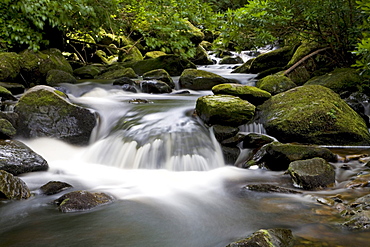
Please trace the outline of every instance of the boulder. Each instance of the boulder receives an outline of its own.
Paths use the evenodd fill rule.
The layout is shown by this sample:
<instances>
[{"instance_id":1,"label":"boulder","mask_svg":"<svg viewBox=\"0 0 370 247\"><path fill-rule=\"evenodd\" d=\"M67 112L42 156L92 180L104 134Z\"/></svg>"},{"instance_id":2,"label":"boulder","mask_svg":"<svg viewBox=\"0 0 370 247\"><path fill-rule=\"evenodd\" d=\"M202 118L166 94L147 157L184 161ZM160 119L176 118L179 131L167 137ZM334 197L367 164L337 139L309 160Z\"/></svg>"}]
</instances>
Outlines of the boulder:
<instances>
[{"instance_id":1,"label":"boulder","mask_svg":"<svg viewBox=\"0 0 370 247\"><path fill-rule=\"evenodd\" d=\"M219 124L217 125L235 126L239 126L248 122L253 118L255 110L255 106L235 96L225 95L210 95L206 96L203 96L197 99L196 104L196 111L198 115L206 124L212 125Z\"/></svg>"},{"instance_id":2,"label":"boulder","mask_svg":"<svg viewBox=\"0 0 370 247\"><path fill-rule=\"evenodd\" d=\"M105 80L113 79L117 79L123 77L132 78L136 78L138 77L134 70L131 68L122 68L114 66L113 67L104 72L96 77L98 79L107 79Z\"/></svg>"},{"instance_id":3,"label":"boulder","mask_svg":"<svg viewBox=\"0 0 370 247\"><path fill-rule=\"evenodd\" d=\"M341 69L336 69L331 72L321 76L317 76L307 81L304 85L321 85L331 89L335 92L339 94L346 92L358 92L358 86L362 83L362 79L359 73L356 69L348 68L339 68Z\"/></svg>"},{"instance_id":4,"label":"boulder","mask_svg":"<svg viewBox=\"0 0 370 247\"><path fill-rule=\"evenodd\" d=\"M3 170L0 170L0 201L1 199L12 200L18 200L25 199L29 198L31 194L29 189L25 183L24 181L23 181L19 178Z\"/></svg>"},{"instance_id":5,"label":"boulder","mask_svg":"<svg viewBox=\"0 0 370 247\"><path fill-rule=\"evenodd\" d=\"M130 45L123 47L126 51L119 51L118 61L121 62L135 62L143 60L144 58L142 54L139 49L136 46Z\"/></svg>"},{"instance_id":6,"label":"boulder","mask_svg":"<svg viewBox=\"0 0 370 247\"><path fill-rule=\"evenodd\" d=\"M230 244L225 247L228 247L255 247L290 247L294 246L294 237L291 230L287 229L279 228L273 229L262 229L254 233L249 237Z\"/></svg>"},{"instance_id":7,"label":"boulder","mask_svg":"<svg viewBox=\"0 0 370 247\"><path fill-rule=\"evenodd\" d=\"M303 189L310 190L325 188L335 183L335 174L334 167L325 160L321 158L313 158L311 159L294 161L289 164L288 172L292 179L295 186Z\"/></svg>"},{"instance_id":8,"label":"boulder","mask_svg":"<svg viewBox=\"0 0 370 247\"><path fill-rule=\"evenodd\" d=\"M54 201L54 203L58 205L60 211L65 213L70 212L84 211L89 210L98 206L105 205L113 202L114 198L104 193L93 193L86 191L74 191L69 193L65 194Z\"/></svg>"},{"instance_id":9,"label":"boulder","mask_svg":"<svg viewBox=\"0 0 370 247\"><path fill-rule=\"evenodd\" d=\"M104 68L99 66L93 65L87 65L82 67L81 67L74 70L73 73L75 76L80 78L81 79L93 79L99 75L102 71Z\"/></svg>"},{"instance_id":10,"label":"boulder","mask_svg":"<svg viewBox=\"0 0 370 247\"><path fill-rule=\"evenodd\" d=\"M12 123L5 119L0 118L0 139L9 139L14 138L12 137L16 135L16 130L12 124Z\"/></svg>"},{"instance_id":11,"label":"boulder","mask_svg":"<svg viewBox=\"0 0 370 247\"><path fill-rule=\"evenodd\" d=\"M19 114L19 122L17 128L17 135L25 138L44 137L58 138L72 144L85 145L89 143L90 135L96 123L96 115L87 109L73 104L69 102L65 94L53 88L46 86L36 86L27 91L19 100L15 107L14 111Z\"/></svg>"},{"instance_id":12,"label":"boulder","mask_svg":"<svg viewBox=\"0 0 370 247\"><path fill-rule=\"evenodd\" d=\"M163 56L160 56L156 58L148 59L140 61L134 62L127 62L122 64L122 66L129 67L133 68L137 75L141 75L149 71L157 69L163 69L167 71L171 76L180 76L182 72L186 69L191 68L196 68L196 66L188 60L176 55L167 55Z\"/></svg>"},{"instance_id":13,"label":"boulder","mask_svg":"<svg viewBox=\"0 0 370 247\"><path fill-rule=\"evenodd\" d=\"M243 64L244 62L242 58L238 56L227 56L223 57L220 61L219 64Z\"/></svg>"},{"instance_id":14,"label":"boulder","mask_svg":"<svg viewBox=\"0 0 370 247\"><path fill-rule=\"evenodd\" d=\"M142 75L144 81L145 80L159 80L166 83L171 89L175 88L175 83L174 83L172 78L171 77L168 73L168 72L163 69L159 69L155 70L149 71Z\"/></svg>"},{"instance_id":15,"label":"boulder","mask_svg":"<svg viewBox=\"0 0 370 247\"><path fill-rule=\"evenodd\" d=\"M98 63L107 64L109 65L114 63L118 61L118 55L115 54L111 55L107 55L105 51L101 50L97 50L94 55L94 62ZM108 47L107 49L109 49Z\"/></svg>"},{"instance_id":16,"label":"boulder","mask_svg":"<svg viewBox=\"0 0 370 247\"><path fill-rule=\"evenodd\" d=\"M22 94L23 94L25 90L25 86L19 83L4 82L0 82L0 86L5 88L10 91L13 95Z\"/></svg>"},{"instance_id":17,"label":"boulder","mask_svg":"<svg viewBox=\"0 0 370 247\"><path fill-rule=\"evenodd\" d=\"M241 98L242 99L246 100L254 105L259 105L266 101L267 99L271 98L271 94L268 92L252 86L237 84L220 84L218 85L217 85L212 88L212 92L215 94L224 94L237 96Z\"/></svg>"},{"instance_id":18,"label":"boulder","mask_svg":"<svg viewBox=\"0 0 370 247\"><path fill-rule=\"evenodd\" d=\"M259 106L259 113L260 121L263 125L267 134L272 136L283 142L294 142L325 145L370 145L370 135L364 120L352 109L335 93L331 90L325 87L317 85L297 87L283 93L277 94L263 104Z\"/></svg>"},{"instance_id":19,"label":"boulder","mask_svg":"<svg viewBox=\"0 0 370 247\"><path fill-rule=\"evenodd\" d=\"M230 126L216 125L214 125L213 128L214 134L216 139L220 142L227 139L232 137L238 134L239 130L239 128Z\"/></svg>"},{"instance_id":20,"label":"boulder","mask_svg":"<svg viewBox=\"0 0 370 247\"><path fill-rule=\"evenodd\" d=\"M148 59L155 58L162 56L167 55L165 52L161 51L149 51L151 52L147 52L144 57L144 59Z\"/></svg>"},{"instance_id":21,"label":"boulder","mask_svg":"<svg viewBox=\"0 0 370 247\"><path fill-rule=\"evenodd\" d=\"M262 148L257 151L250 161L248 161L244 167L251 167L249 166L257 165L262 168L266 168L270 170L277 171L282 171L288 169L290 163L294 161L301 160L309 159L317 157L323 158L324 160L331 161L336 161L336 156L329 149L317 146L306 145L292 144L285 144L277 142L273 142L263 146Z\"/></svg>"},{"instance_id":22,"label":"boulder","mask_svg":"<svg viewBox=\"0 0 370 247\"><path fill-rule=\"evenodd\" d=\"M172 92L172 89L166 83L159 80L143 80L145 81L140 81L140 88L142 92L146 93L157 94L168 93Z\"/></svg>"},{"instance_id":23,"label":"boulder","mask_svg":"<svg viewBox=\"0 0 370 247\"><path fill-rule=\"evenodd\" d=\"M214 73L206 71L194 69L187 69L185 70L184 70L180 77L179 82L181 88L185 88L195 90L211 90L215 85L232 82L232 81L228 79Z\"/></svg>"},{"instance_id":24,"label":"boulder","mask_svg":"<svg viewBox=\"0 0 370 247\"><path fill-rule=\"evenodd\" d=\"M113 85L121 85L119 86L128 85L136 85L135 81L127 77L122 77L118 78L113 81Z\"/></svg>"},{"instance_id":25,"label":"boulder","mask_svg":"<svg viewBox=\"0 0 370 247\"><path fill-rule=\"evenodd\" d=\"M277 140L267 135L255 133L248 133L244 138L242 147L245 148L259 148L269 143L276 141Z\"/></svg>"},{"instance_id":26,"label":"boulder","mask_svg":"<svg viewBox=\"0 0 370 247\"><path fill-rule=\"evenodd\" d=\"M279 93L284 92L297 86L291 79L283 75L273 74L275 75L270 75L265 77L261 79L257 82L256 86L262 90L269 92L271 95L275 95Z\"/></svg>"},{"instance_id":27,"label":"boulder","mask_svg":"<svg viewBox=\"0 0 370 247\"><path fill-rule=\"evenodd\" d=\"M17 53L11 52L0 52L0 81L13 82L14 82L19 75L19 74L21 70L21 55L20 57Z\"/></svg>"},{"instance_id":28,"label":"boulder","mask_svg":"<svg viewBox=\"0 0 370 247\"><path fill-rule=\"evenodd\" d=\"M13 95L7 88L0 86L0 99L1 101L10 100L17 100Z\"/></svg>"},{"instance_id":29,"label":"boulder","mask_svg":"<svg viewBox=\"0 0 370 247\"><path fill-rule=\"evenodd\" d=\"M56 86L61 83L68 83L75 84L77 81L75 77L70 73L60 70L52 69L47 72L46 79L46 84L50 86Z\"/></svg>"},{"instance_id":30,"label":"boulder","mask_svg":"<svg viewBox=\"0 0 370 247\"><path fill-rule=\"evenodd\" d=\"M14 175L18 175L23 173L39 171L46 171L48 168L48 163L43 157L36 153L31 149L20 141L12 140L0 140L0 169L10 173Z\"/></svg>"},{"instance_id":31,"label":"boulder","mask_svg":"<svg viewBox=\"0 0 370 247\"><path fill-rule=\"evenodd\" d=\"M69 184L64 182L55 181L51 181L46 184L40 187L40 190L43 194L48 195L53 195L61 192L65 190L73 187L73 186Z\"/></svg>"},{"instance_id":32,"label":"boulder","mask_svg":"<svg viewBox=\"0 0 370 247\"><path fill-rule=\"evenodd\" d=\"M197 65L209 65L213 64L213 62L209 56L206 50L206 49L199 45L196 49L196 53L195 56L189 59L192 62Z\"/></svg>"}]
</instances>

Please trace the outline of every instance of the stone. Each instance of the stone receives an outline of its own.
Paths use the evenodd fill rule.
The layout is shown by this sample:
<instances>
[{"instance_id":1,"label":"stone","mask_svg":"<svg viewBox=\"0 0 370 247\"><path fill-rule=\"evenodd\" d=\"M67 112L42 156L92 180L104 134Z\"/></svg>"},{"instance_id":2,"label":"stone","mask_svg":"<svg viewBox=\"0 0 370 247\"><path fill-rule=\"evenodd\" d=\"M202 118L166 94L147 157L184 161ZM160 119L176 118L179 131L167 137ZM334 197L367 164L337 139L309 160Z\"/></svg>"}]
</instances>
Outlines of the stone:
<instances>
[{"instance_id":1,"label":"stone","mask_svg":"<svg viewBox=\"0 0 370 247\"><path fill-rule=\"evenodd\" d=\"M336 156L329 149L317 146L309 145L289 144L285 144L277 142L273 142L263 146L263 147L256 152L252 159L246 163L245 167L249 167L253 165L257 165L262 168L266 168L270 170L277 171L282 171L288 169L290 163L294 161L301 160L309 159L313 158L318 157L322 158L328 161L336 161Z\"/></svg>"},{"instance_id":2,"label":"stone","mask_svg":"<svg viewBox=\"0 0 370 247\"><path fill-rule=\"evenodd\" d=\"M88 65L81 67L74 70L73 73L75 76L80 78L81 79L93 79L99 75L102 72L103 68L95 65Z\"/></svg>"},{"instance_id":3,"label":"stone","mask_svg":"<svg viewBox=\"0 0 370 247\"><path fill-rule=\"evenodd\" d=\"M266 144L276 141L274 138L267 135L255 133L248 133L244 138L242 147L245 148L259 148L265 145Z\"/></svg>"},{"instance_id":4,"label":"stone","mask_svg":"<svg viewBox=\"0 0 370 247\"><path fill-rule=\"evenodd\" d=\"M197 99L196 104L196 111L198 115L206 124L211 125L217 125L233 126L237 127L248 122L253 118L255 110L255 106L246 101L243 100L238 97L227 95L209 95L207 96L203 96Z\"/></svg>"},{"instance_id":5,"label":"stone","mask_svg":"<svg viewBox=\"0 0 370 247\"><path fill-rule=\"evenodd\" d=\"M60 139L72 144L81 145L85 145L89 143L91 133L96 124L96 115L88 109L76 105L69 102L65 94L53 88L46 86L36 86L27 91L19 100L15 107L14 111L19 115L19 122L17 128L17 135L24 138L44 137L48 137Z\"/></svg>"},{"instance_id":6,"label":"stone","mask_svg":"<svg viewBox=\"0 0 370 247\"><path fill-rule=\"evenodd\" d=\"M7 88L0 86L0 99L1 101L10 100L15 100L13 101L17 100L13 95Z\"/></svg>"},{"instance_id":7,"label":"stone","mask_svg":"<svg viewBox=\"0 0 370 247\"><path fill-rule=\"evenodd\" d=\"M40 187L40 190L43 194L48 195L52 195L57 194L65 190L73 187L73 186L69 184L64 182L55 181L51 181L46 184Z\"/></svg>"},{"instance_id":8,"label":"stone","mask_svg":"<svg viewBox=\"0 0 370 247\"><path fill-rule=\"evenodd\" d=\"M248 184L243 187L244 190L248 190L257 192L268 193L277 193L296 194L301 194L302 192L292 189L274 185L272 184Z\"/></svg>"},{"instance_id":9,"label":"stone","mask_svg":"<svg viewBox=\"0 0 370 247\"><path fill-rule=\"evenodd\" d=\"M259 106L259 120L263 125L267 134L276 138L281 142L295 142L308 144L327 145L351 145L358 146L370 144L370 135L364 120L352 109L335 93L331 90L325 87L318 85L311 85L309 86L301 86L276 95L269 99Z\"/></svg>"},{"instance_id":10,"label":"stone","mask_svg":"<svg viewBox=\"0 0 370 247\"><path fill-rule=\"evenodd\" d=\"M0 169L8 172L14 175L18 175L23 173L39 171L45 171L49 168L47 161L43 157L36 153L26 145L20 141L12 140L0 140Z\"/></svg>"},{"instance_id":11,"label":"stone","mask_svg":"<svg viewBox=\"0 0 370 247\"><path fill-rule=\"evenodd\" d=\"M220 61L219 64L243 64L244 62L242 58L238 56L227 56L223 57Z\"/></svg>"},{"instance_id":12,"label":"stone","mask_svg":"<svg viewBox=\"0 0 370 247\"><path fill-rule=\"evenodd\" d=\"M272 95L276 95L276 94L284 92L297 86L291 79L287 77L282 75L274 74L275 75L270 75L265 77L261 79L257 82L256 86L262 90L269 92Z\"/></svg>"},{"instance_id":13,"label":"stone","mask_svg":"<svg viewBox=\"0 0 370 247\"><path fill-rule=\"evenodd\" d=\"M46 84L50 86L56 86L61 83L68 83L75 84L77 81L75 77L70 73L60 70L52 69L47 72L46 79Z\"/></svg>"},{"instance_id":14,"label":"stone","mask_svg":"<svg viewBox=\"0 0 370 247\"><path fill-rule=\"evenodd\" d=\"M17 200L26 199L30 197L31 195L29 188L27 186L24 181L23 181L19 178L3 170L0 170L0 201L1 199L10 200Z\"/></svg>"},{"instance_id":15,"label":"stone","mask_svg":"<svg viewBox=\"0 0 370 247\"><path fill-rule=\"evenodd\" d=\"M118 60L120 62L135 62L143 60L144 58L142 54L139 49L135 46L131 45L126 45L128 46L122 47L127 51L119 51L119 55Z\"/></svg>"},{"instance_id":16,"label":"stone","mask_svg":"<svg viewBox=\"0 0 370 247\"><path fill-rule=\"evenodd\" d=\"M145 80L159 80L166 83L171 89L175 88L175 84L172 78L168 73L168 72L163 69L159 69L155 70L149 71L142 75L144 81Z\"/></svg>"},{"instance_id":17,"label":"stone","mask_svg":"<svg viewBox=\"0 0 370 247\"><path fill-rule=\"evenodd\" d=\"M143 80L145 81L140 81L140 88L142 92L146 93L157 94L168 93L172 92L172 90L168 85L168 84L159 80Z\"/></svg>"},{"instance_id":18,"label":"stone","mask_svg":"<svg viewBox=\"0 0 370 247\"><path fill-rule=\"evenodd\" d=\"M58 205L59 210L64 213L83 211L87 211L99 206L108 204L113 202L113 197L104 193L100 193L96 192L94 193L86 191L75 191L65 194L54 201L55 204Z\"/></svg>"},{"instance_id":19,"label":"stone","mask_svg":"<svg viewBox=\"0 0 370 247\"><path fill-rule=\"evenodd\" d=\"M0 82L0 86L5 88L10 91L13 95L22 94L23 94L25 90L25 86L19 83L4 82Z\"/></svg>"},{"instance_id":20,"label":"stone","mask_svg":"<svg viewBox=\"0 0 370 247\"><path fill-rule=\"evenodd\" d=\"M111 69L109 69L98 76L95 78L100 79L105 79L105 80L122 78L123 77L132 78L136 78L138 77L135 72L132 68L120 68L114 67Z\"/></svg>"},{"instance_id":21,"label":"stone","mask_svg":"<svg viewBox=\"0 0 370 247\"><path fill-rule=\"evenodd\" d=\"M13 82L17 79L21 70L21 56L14 52L0 52L0 81Z\"/></svg>"},{"instance_id":22,"label":"stone","mask_svg":"<svg viewBox=\"0 0 370 247\"><path fill-rule=\"evenodd\" d=\"M227 84L221 84L217 85L212 88L212 92L215 94L225 94L230 95L237 96L244 100L246 100L256 106L261 104L271 97L271 95L269 92L265 91L253 86L244 85L238 84L231 83Z\"/></svg>"},{"instance_id":23,"label":"stone","mask_svg":"<svg viewBox=\"0 0 370 247\"><path fill-rule=\"evenodd\" d=\"M0 139L9 139L13 138L16 134L16 130L12 124L12 123L5 119L0 119Z\"/></svg>"},{"instance_id":24,"label":"stone","mask_svg":"<svg viewBox=\"0 0 370 247\"><path fill-rule=\"evenodd\" d=\"M295 186L301 188L308 190L311 190L325 188L334 184L335 182L335 172L334 167L325 160L321 158L313 158L311 159L294 161L289 164L288 172L293 180Z\"/></svg>"},{"instance_id":25,"label":"stone","mask_svg":"<svg viewBox=\"0 0 370 247\"><path fill-rule=\"evenodd\" d=\"M216 125L213 126L213 131L217 141L221 142L222 141L232 137L238 134L239 130L239 128L230 126Z\"/></svg>"},{"instance_id":26,"label":"stone","mask_svg":"<svg viewBox=\"0 0 370 247\"><path fill-rule=\"evenodd\" d=\"M232 82L232 81L228 79L214 73L206 71L194 69L187 69L185 70L184 70L180 77L179 82L181 88L183 88L195 90L211 90L215 85Z\"/></svg>"},{"instance_id":27,"label":"stone","mask_svg":"<svg viewBox=\"0 0 370 247\"><path fill-rule=\"evenodd\" d=\"M196 49L196 53L195 56L189 59L192 62L197 65L209 65L213 64L213 62L209 56L205 48L199 45Z\"/></svg>"},{"instance_id":28,"label":"stone","mask_svg":"<svg viewBox=\"0 0 370 247\"><path fill-rule=\"evenodd\" d=\"M161 56L168 55L164 52L160 51L149 51L151 52L147 52L144 57L144 59L156 58Z\"/></svg>"}]
</instances>

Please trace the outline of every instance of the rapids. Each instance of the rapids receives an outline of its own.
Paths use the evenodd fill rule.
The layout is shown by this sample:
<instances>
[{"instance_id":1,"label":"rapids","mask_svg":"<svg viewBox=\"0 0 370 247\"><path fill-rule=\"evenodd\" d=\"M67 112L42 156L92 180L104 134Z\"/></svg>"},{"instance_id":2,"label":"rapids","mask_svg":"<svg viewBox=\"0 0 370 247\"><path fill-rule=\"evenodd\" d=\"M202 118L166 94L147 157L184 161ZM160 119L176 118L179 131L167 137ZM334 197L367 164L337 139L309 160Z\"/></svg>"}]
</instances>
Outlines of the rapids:
<instances>
[{"instance_id":1,"label":"rapids","mask_svg":"<svg viewBox=\"0 0 370 247\"><path fill-rule=\"evenodd\" d=\"M86 147L76 147L57 140L42 138L22 141L47 160L51 168L46 172L36 172L20 175L34 194L29 200L0 202L0 246L49 246L83 246L100 247L104 246L157 247L177 246L182 247L222 247L262 228L284 227L291 229L295 235L327 241L334 245L351 246L366 246L369 240L368 232L350 232L335 225L341 220L325 215L325 206L316 202L314 195L332 195L346 193L342 183L362 170L360 164L352 163L356 169L344 172L337 168L337 187L325 191L296 194L271 194L241 190L247 183L269 183L292 188L290 178L282 172L243 169L225 165L219 144L215 140L212 131L204 127L193 115L196 98L211 92L198 92L192 91L188 94L176 94L154 95L125 92L114 86L86 82L79 85L60 85L67 92L71 101L90 108L99 114L99 123L91 137L91 143ZM75 190L85 190L108 193L117 199L114 203L81 213L60 213L51 202L62 194L47 196L40 194L39 187L50 181L62 181L72 184ZM228 71L220 69L220 73L240 80L245 84L253 84L253 75L230 75ZM216 70L216 66L201 69ZM136 104L134 99L145 99Z\"/></svg>"}]
</instances>

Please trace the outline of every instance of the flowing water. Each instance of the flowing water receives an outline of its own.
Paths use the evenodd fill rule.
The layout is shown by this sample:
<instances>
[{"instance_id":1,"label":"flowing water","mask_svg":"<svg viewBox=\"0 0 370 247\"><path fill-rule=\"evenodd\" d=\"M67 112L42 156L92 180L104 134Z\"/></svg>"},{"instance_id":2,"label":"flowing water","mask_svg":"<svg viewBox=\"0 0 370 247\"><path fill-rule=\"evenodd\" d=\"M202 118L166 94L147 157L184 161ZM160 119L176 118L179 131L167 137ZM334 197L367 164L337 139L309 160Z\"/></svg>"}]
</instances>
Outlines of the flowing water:
<instances>
[{"instance_id":1,"label":"flowing water","mask_svg":"<svg viewBox=\"0 0 370 247\"><path fill-rule=\"evenodd\" d=\"M30 199L21 201L0 202L0 246L86 246L99 247L103 246L158 247L176 246L181 247L222 247L262 228L282 227L292 229L294 234L308 238L315 238L344 246L367 246L369 241L368 232L349 232L333 224L341 219L319 213L326 207L316 202L314 195L334 195L340 193L347 193L342 184L363 169L359 163L351 163L354 168L343 173L338 167L336 187L323 191L300 194L270 194L242 190L243 185L254 183L268 183L293 188L290 178L282 172L274 172L262 170L247 170L225 165L219 144L215 140L212 131L205 127L193 114L196 98L211 92L198 92L192 91L188 94L176 94L154 95L124 92L117 87L89 82L78 85L61 85L69 94L71 101L90 108L99 113L99 124L92 135L90 145L83 147L72 146L57 140L45 138L23 141L48 161L50 168L47 172L34 172L20 176L27 184L34 194ZM115 202L86 212L70 213L61 213L51 202L62 195L44 196L39 191L39 187L50 181L64 181L74 186L73 190L84 190L107 193L115 197ZM245 83L253 84L253 75L230 75L227 67L219 72ZM210 66L205 70L215 70L217 66Z\"/></svg>"}]
</instances>

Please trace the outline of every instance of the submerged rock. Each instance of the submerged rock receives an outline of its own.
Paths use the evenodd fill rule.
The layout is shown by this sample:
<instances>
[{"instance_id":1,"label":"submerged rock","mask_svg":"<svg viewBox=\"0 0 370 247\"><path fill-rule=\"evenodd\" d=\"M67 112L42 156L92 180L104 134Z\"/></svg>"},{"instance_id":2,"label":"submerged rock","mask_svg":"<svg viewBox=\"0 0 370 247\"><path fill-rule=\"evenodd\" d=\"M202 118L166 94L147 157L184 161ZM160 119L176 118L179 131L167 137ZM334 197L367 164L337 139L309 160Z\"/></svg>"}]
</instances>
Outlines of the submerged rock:
<instances>
[{"instance_id":1,"label":"submerged rock","mask_svg":"<svg viewBox=\"0 0 370 247\"><path fill-rule=\"evenodd\" d=\"M273 229L262 229L254 233L249 237L245 239L231 243L225 247L239 247L243 246L248 247L287 247L294 246L294 237L291 230L287 229L279 228Z\"/></svg>"},{"instance_id":2,"label":"submerged rock","mask_svg":"<svg viewBox=\"0 0 370 247\"><path fill-rule=\"evenodd\" d=\"M19 178L12 175L12 174L2 170L0 170L0 201L1 199L12 200L17 200L26 199L30 197L30 191L26 184Z\"/></svg>"},{"instance_id":3,"label":"submerged rock","mask_svg":"<svg viewBox=\"0 0 370 247\"><path fill-rule=\"evenodd\" d=\"M271 94L268 92L260 89L256 87L252 86L237 84L219 84L221 85L217 85L212 88L212 92L215 94L224 94L236 96L240 97L242 99L246 100L254 105L259 105L261 104L270 98L271 98Z\"/></svg>"},{"instance_id":4,"label":"submerged rock","mask_svg":"<svg viewBox=\"0 0 370 247\"><path fill-rule=\"evenodd\" d=\"M318 189L327 187L335 183L335 172L333 166L325 160L321 158L313 158L313 159L294 161L289 164L288 172L293 180L295 186L305 189L310 190Z\"/></svg>"},{"instance_id":5,"label":"submerged rock","mask_svg":"<svg viewBox=\"0 0 370 247\"><path fill-rule=\"evenodd\" d=\"M243 100L238 97L227 95L209 95L207 96L203 96L197 99L196 105L196 109L197 113L202 120L207 124L212 125L219 124L217 125L235 126L239 126L248 122L253 118L255 110L255 106L246 101Z\"/></svg>"},{"instance_id":6,"label":"submerged rock","mask_svg":"<svg viewBox=\"0 0 370 247\"><path fill-rule=\"evenodd\" d=\"M195 90L211 90L215 85L227 83L231 83L232 81L228 79L214 73L206 71L194 69L188 69L184 70L180 77L179 82L181 88L185 88Z\"/></svg>"},{"instance_id":7,"label":"submerged rock","mask_svg":"<svg viewBox=\"0 0 370 247\"><path fill-rule=\"evenodd\" d=\"M17 129L17 135L25 138L42 137L51 137L60 139L68 142L72 144L76 144L83 145L88 144L90 138L91 132L95 126L96 122L96 118L94 113L87 109L73 104L69 102L64 93L47 86L36 86L25 93L19 100L15 107L15 111L19 116L19 123Z\"/></svg>"},{"instance_id":8,"label":"submerged rock","mask_svg":"<svg viewBox=\"0 0 370 247\"><path fill-rule=\"evenodd\" d=\"M53 195L65 190L69 188L72 188L73 186L69 184L64 182L55 181L51 181L46 184L40 187L41 192L46 195Z\"/></svg>"},{"instance_id":9,"label":"submerged rock","mask_svg":"<svg viewBox=\"0 0 370 247\"><path fill-rule=\"evenodd\" d=\"M17 175L28 172L40 171L44 171L48 169L48 164L46 160L20 141L12 140L0 140L0 169L8 172L14 175Z\"/></svg>"},{"instance_id":10,"label":"submerged rock","mask_svg":"<svg viewBox=\"0 0 370 247\"><path fill-rule=\"evenodd\" d=\"M267 134L273 136L282 142L294 142L325 145L370 145L370 135L364 120L352 109L335 93L331 90L325 87L317 85L297 87L286 92L275 95L263 104L259 106L259 110L260 121L263 125Z\"/></svg>"},{"instance_id":11,"label":"submerged rock","mask_svg":"<svg viewBox=\"0 0 370 247\"><path fill-rule=\"evenodd\" d=\"M249 167L254 165L276 171L284 170L288 169L290 163L294 161L301 160L309 159L313 158L318 157L322 158L328 161L336 161L336 156L329 149L316 146L301 145L293 144L284 144L277 142L273 142L263 146L260 150L258 150L251 160L246 163L245 167Z\"/></svg>"},{"instance_id":12,"label":"submerged rock","mask_svg":"<svg viewBox=\"0 0 370 247\"><path fill-rule=\"evenodd\" d=\"M243 187L243 189L259 192L268 193L281 193L294 194L298 194L302 193L302 192L295 190L278 186L271 184L250 184Z\"/></svg>"},{"instance_id":13,"label":"submerged rock","mask_svg":"<svg viewBox=\"0 0 370 247\"><path fill-rule=\"evenodd\" d=\"M93 193L86 191L73 191L62 196L53 202L58 205L60 211L65 213L69 212L73 212L84 211L92 209L98 206L105 205L113 202L114 198L104 193Z\"/></svg>"}]
</instances>

